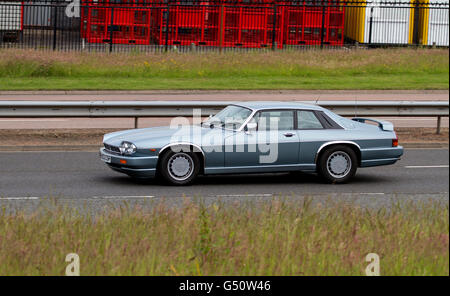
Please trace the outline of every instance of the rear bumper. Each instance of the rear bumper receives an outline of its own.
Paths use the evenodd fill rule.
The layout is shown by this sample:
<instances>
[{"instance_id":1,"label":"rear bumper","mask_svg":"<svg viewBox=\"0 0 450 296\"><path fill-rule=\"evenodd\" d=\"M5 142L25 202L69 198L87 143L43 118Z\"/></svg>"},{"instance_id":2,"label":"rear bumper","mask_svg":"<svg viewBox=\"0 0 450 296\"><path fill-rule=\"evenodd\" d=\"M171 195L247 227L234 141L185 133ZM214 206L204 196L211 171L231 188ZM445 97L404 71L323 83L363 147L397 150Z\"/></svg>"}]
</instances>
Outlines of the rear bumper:
<instances>
[{"instance_id":1,"label":"rear bumper","mask_svg":"<svg viewBox=\"0 0 450 296\"><path fill-rule=\"evenodd\" d=\"M396 147L389 147L365 149L361 149L361 167L367 167L393 164L399 160L403 154L404 150L402 146Z\"/></svg>"},{"instance_id":2,"label":"rear bumper","mask_svg":"<svg viewBox=\"0 0 450 296\"><path fill-rule=\"evenodd\" d=\"M100 156L102 159L102 155L110 157L110 162L106 162L103 160L112 170L129 175L130 176L140 178L151 178L155 176L158 156L135 157L125 156L115 154L107 152L104 148L100 148ZM127 163L122 163L125 161Z\"/></svg>"}]
</instances>

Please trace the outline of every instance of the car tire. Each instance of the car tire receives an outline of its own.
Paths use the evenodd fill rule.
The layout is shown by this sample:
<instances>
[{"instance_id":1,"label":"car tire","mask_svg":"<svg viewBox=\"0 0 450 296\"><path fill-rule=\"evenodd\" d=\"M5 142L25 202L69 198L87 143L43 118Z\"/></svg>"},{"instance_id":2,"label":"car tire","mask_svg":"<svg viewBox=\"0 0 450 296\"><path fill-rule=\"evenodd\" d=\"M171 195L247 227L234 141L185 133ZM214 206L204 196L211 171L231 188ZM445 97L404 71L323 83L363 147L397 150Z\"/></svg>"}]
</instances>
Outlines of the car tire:
<instances>
[{"instance_id":1,"label":"car tire","mask_svg":"<svg viewBox=\"0 0 450 296\"><path fill-rule=\"evenodd\" d=\"M198 157L195 153L189 152L180 151L176 152L172 151L169 151L163 154L159 162L158 172L161 177L168 183L172 185L189 185L194 181L198 174L200 170L200 161Z\"/></svg>"},{"instance_id":2,"label":"car tire","mask_svg":"<svg viewBox=\"0 0 450 296\"><path fill-rule=\"evenodd\" d=\"M339 184L348 182L356 173L358 162L356 154L353 149L347 146L341 145L337 145L326 149L320 156L318 160L317 166L318 166L317 170L320 176L325 179L328 183Z\"/></svg>"}]
</instances>

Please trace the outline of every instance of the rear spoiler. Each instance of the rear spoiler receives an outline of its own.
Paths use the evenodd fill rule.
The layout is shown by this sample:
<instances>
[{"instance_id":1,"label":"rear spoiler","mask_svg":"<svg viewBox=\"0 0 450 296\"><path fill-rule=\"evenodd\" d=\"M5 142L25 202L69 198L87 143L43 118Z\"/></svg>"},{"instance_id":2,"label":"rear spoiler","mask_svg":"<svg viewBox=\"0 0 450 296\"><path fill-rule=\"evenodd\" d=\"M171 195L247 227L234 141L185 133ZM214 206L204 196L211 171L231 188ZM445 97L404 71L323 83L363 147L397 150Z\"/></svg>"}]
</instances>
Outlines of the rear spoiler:
<instances>
[{"instance_id":1,"label":"rear spoiler","mask_svg":"<svg viewBox=\"0 0 450 296\"><path fill-rule=\"evenodd\" d=\"M378 124L379 128L385 131L394 131L394 127L392 123L387 121L373 119L356 117L351 119L354 121L358 121L356 122L364 123L367 121L369 121L374 122Z\"/></svg>"}]
</instances>

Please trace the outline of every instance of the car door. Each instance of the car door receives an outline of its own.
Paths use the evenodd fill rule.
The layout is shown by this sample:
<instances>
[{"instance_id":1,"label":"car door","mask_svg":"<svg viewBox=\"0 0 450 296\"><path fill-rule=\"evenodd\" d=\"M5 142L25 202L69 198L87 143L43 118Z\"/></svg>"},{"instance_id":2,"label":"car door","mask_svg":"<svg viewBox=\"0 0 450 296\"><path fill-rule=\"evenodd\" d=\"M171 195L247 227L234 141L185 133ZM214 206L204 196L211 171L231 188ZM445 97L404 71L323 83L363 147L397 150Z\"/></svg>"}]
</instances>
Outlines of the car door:
<instances>
[{"instance_id":1,"label":"car door","mask_svg":"<svg viewBox=\"0 0 450 296\"><path fill-rule=\"evenodd\" d=\"M232 167L249 166L253 166L261 168L266 167L280 166L280 167L297 164L299 160L299 140L298 135L295 129L294 110L263 110L256 113L251 121L258 123L256 131L245 131L235 134L234 139L227 139L227 143L225 146L225 166ZM229 144L233 141L233 145ZM232 145L234 149L230 149Z\"/></svg>"},{"instance_id":2,"label":"car door","mask_svg":"<svg viewBox=\"0 0 450 296\"><path fill-rule=\"evenodd\" d=\"M330 131L336 130L328 127L324 121L319 118L317 112L313 110L296 110L297 132L300 140L299 161L302 169L307 169L315 166L315 159L316 153L319 148L325 141L328 138L333 139L332 135L330 135Z\"/></svg>"}]
</instances>

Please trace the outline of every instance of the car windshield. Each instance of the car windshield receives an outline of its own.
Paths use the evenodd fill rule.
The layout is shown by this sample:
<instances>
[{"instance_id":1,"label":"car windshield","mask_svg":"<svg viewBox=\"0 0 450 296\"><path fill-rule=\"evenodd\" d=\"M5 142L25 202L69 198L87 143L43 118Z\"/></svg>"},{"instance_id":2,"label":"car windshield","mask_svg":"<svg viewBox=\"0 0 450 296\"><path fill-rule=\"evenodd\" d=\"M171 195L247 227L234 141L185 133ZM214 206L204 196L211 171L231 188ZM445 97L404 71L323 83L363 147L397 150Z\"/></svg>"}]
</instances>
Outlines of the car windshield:
<instances>
[{"instance_id":1,"label":"car windshield","mask_svg":"<svg viewBox=\"0 0 450 296\"><path fill-rule=\"evenodd\" d=\"M214 116L206 120L203 124L207 126L221 127L235 130L240 128L247 118L251 115L252 111L246 108L238 106L230 105L225 108L218 113Z\"/></svg>"}]
</instances>

